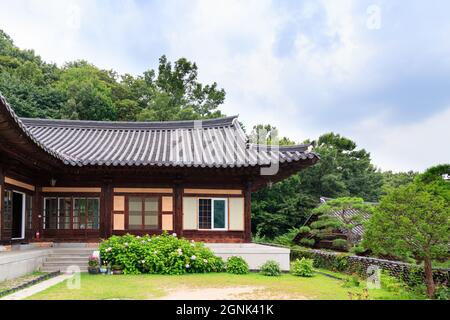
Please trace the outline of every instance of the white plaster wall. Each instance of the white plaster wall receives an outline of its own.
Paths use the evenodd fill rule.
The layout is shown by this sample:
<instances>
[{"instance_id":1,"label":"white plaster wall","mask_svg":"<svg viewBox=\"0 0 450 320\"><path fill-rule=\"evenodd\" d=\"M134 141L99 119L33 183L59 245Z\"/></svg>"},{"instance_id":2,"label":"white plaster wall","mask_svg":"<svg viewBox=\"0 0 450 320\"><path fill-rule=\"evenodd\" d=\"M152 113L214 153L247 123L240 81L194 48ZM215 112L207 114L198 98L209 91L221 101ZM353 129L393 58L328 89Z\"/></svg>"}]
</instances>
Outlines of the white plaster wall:
<instances>
[{"instance_id":1,"label":"white plaster wall","mask_svg":"<svg viewBox=\"0 0 450 320\"><path fill-rule=\"evenodd\" d=\"M249 265L250 270L259 270L261 265L269 260L273 260L279 263L282 271L290 271L290 250L285 248L274 247L263 245L249 243L241 244L232 244L228 243L226 244L208 243L204 244L211 249L216 255L222 257L225 261L232 256L241 256Z\"/></svg>"},{"instance_id":2,"label":"white plaster wall","mask_svg":"<svg viewBox=\"0 0 450 320\"><path fill-rule=\"evenodd\" d=\"M51 253L51 249L40 249L36 250L30 250L18 251L6 252L0 253L0 281L2 281L16 278L33 272L39 270L42 266L46 257Z\"/></svg>"}]
</instances>

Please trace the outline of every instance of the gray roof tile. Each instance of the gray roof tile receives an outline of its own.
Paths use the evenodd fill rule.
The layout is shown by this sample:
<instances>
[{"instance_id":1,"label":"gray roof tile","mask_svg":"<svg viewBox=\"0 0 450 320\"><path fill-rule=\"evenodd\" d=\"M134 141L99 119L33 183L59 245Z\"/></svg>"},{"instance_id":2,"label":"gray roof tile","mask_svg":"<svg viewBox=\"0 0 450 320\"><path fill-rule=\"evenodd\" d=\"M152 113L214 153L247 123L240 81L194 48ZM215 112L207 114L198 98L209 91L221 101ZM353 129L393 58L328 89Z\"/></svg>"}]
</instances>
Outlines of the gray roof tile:
<instances>
[{"instance_id":1,"label":"gray roof tile","mask_svg":"<svg viewBox=\"0 0 450 320\"><path fill-rule=\"evenodd\" d=\"M60 120L18 118L4 98L0 95L1 107L6 109L19 127L31 140L46 152L72 166L146 166L229 167L263 166L279 160L280 163L307 160L319 157L309 150L309 145L302 145L276 148L249 144L248 139L240 126L236 116L200 121L138 122L116 122Z\"/></svg>"}]
</instances>

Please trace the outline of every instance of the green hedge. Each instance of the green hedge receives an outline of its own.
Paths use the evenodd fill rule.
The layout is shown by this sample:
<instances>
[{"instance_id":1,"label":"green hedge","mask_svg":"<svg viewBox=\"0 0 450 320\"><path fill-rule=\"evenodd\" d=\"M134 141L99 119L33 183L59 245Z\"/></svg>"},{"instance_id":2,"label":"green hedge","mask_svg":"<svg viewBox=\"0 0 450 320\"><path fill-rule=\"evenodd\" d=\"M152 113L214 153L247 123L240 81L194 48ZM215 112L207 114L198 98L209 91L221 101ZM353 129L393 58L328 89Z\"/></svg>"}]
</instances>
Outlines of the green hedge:
<instances>
[{"instance_id":1,"label":"green hedge","mask_svg":"<svg viewBox=\"0 0 450 320\"><path fill-rule=\"evenodd\" d=\"M224 268L224 262L220 257L216 257L209 248L205 247L203 243L198 243L184 239L180 239L173 235L164 234L157 236L147 236L140 237L127 234L123 236L114 236L104 241L100 245L100 255L102 262L113 266L117 265L122 267L124 274L140 274L144 273L155 274L179 274L190 273L221 272Z\"/></svg>"}]
</instances>

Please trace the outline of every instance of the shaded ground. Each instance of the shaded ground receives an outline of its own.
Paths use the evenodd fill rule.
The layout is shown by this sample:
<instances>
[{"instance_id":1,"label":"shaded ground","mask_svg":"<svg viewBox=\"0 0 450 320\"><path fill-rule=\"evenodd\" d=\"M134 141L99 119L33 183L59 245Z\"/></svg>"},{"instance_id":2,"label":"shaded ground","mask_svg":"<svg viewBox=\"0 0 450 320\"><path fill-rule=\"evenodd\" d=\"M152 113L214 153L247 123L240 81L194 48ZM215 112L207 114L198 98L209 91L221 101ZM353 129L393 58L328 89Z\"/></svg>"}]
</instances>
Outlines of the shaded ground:
<instances>
[{"instance_id":1,"label":"shaded ground","mask_svg":"<svg viewBox=\"0 0 450 320\"><path fill-rule=\"evenodd\" d=\"M254 273L245 275L232 275L224 273L193 274L178 276L150 275L142 275L134 276L128 275L112 276L81 274L80 289L68 289L65 282L56 285L44 291L31 296L30 299L44 299L57 300L76 299L80 300L120 299L239 299L335 299L342 300L349 299L350 293L354 296L363 292L364 286L349 288L344 287L342 281L327 277L319 274L311 278L296 277L289 274L285 274L279 277L269 277ZM398 299L407 298L381 289L369 290L369 299Z\"/></svg>"}]
</instances>

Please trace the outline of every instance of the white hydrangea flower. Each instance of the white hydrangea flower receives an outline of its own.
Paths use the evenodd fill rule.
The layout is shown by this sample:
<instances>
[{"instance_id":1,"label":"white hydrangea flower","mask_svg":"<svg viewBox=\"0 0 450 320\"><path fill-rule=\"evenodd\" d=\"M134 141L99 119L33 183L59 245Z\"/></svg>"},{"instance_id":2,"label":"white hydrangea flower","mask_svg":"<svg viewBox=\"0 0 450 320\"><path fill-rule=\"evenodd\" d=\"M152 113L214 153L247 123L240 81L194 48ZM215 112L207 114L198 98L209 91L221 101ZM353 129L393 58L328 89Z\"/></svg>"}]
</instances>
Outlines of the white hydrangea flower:
<instances>
[{"instance_id":1,"label":"white hydrangea flower","mask_svg":"<svg viewBox=\"0 0 450 320\"><path fill-rule=\"evenodd\" d=\"M128 247L128 243L124 243L124 246L127 247Z\"/></svg>"},{"instance_id":2,"label":"white hydrangea flower","mask_svg":"<svg viewBox=\"0 0 450 320\"><path fill-rule=\"evenodd\" d=\"M194 255L192 255L191 258L191 260L196 260L196 256Z\"/></svg>"},{"instance_id":3,"label":"white hydrangea flower","mask_svg":"<svg viewBox=\"0 0 450 320\"><path fill-rule=\"evenodd\" d=\"M203 259L204 264L205 263L208 263L208 260L207 259Z\"/></svg>"},{"instance_id":4,"label":"white hydrangea flower","mask_svg":"<svg viewBox=\"0 0 450 320\"><path fill-rule=\"evenodd\" d=\"M186 268L189 269L190 267L190 265L188 264L186 264Z\"/></svg>"},{"instance_id":5,"label":"white hydrangea flower","mask_svg":"<svg viewBox=\"0 0 450 320\"><path fill-rule=\"evenodd\" d=\"M173 237L177 237L177 234L175 233L172 234Z\"/></svg>"},{"instance_id":6,"label":"white hydrangea flower","mask_svg":"<svg viewBox=\"0 0 450 320\"><path fill-rule=\"evenodd\" d=\"M154 251L154 255L157 255L158 251Z\"/></svg>"},{"instance_id":7,"label":"white hydrangea flower","mask_svg":"<svg viewBox=\"0 0 450 320\"><path fill-rule=\"evenodd\" d=\"M144 264L145 262L145 260L142 260L141 263Z\"/></svg>"}]
</instances>

